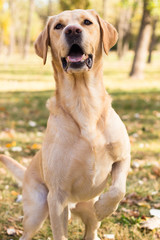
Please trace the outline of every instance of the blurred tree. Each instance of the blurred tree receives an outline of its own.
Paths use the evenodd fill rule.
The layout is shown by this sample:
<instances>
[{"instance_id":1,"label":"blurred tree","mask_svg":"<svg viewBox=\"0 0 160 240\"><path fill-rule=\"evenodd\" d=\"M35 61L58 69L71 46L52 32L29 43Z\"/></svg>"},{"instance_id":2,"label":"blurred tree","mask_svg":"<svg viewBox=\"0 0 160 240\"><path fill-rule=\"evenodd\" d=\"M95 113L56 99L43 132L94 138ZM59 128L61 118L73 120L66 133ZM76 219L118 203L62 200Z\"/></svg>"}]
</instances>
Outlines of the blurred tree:
<instances>
[{"instance_id":1,"label":"blurred tree","mask_svg":"<svg viewBox=\"0 0 160 240\"><path fill-rule=\"evenodd\" d=\"M48 9L47 16L50 16L54 15L53 10L53 4L52 0L48 0Z\"/></svg>"},{"instance_id":2,"label":"blurred tree","mask_svg":"<svg viewBox=\"0 0 160 240\"><path fill-rule=\"evenodd\" d=\"M10 19L10 15L8 9L6 11L4 8L4 0L0 0L0 53L1 53L3 48L3 44L8 45L9 41L9 35Z\"/></svg>"},{"instance_id":3,"label":"blurred tree","mask_svg":"<svg viewBox=\"0 0 160 240\"><path fill-rule=\"evenodd\" d=\"M59 1L51 0L43 1L45 0L37 0L39 1L35 1L35 11L36 13L42 21L43 23L43 27L45 26L48 16L52 16L58 13L59 11Z\"/></svg>"},{"instance_id":4,"label":"blurred tree","mask_svg":"<svg viewBox=\"0 0 160 240\"><path fill-rule=\"evenodd\" d=\"M146 57L148 50L151 37L151 33L152 27L151 25L152 21L152 12L154 12L154 9L158 7L158 1L156 0L143 0L143 14L141 22L141 24L137 40L136 46L135 53L131 70L130 75L131 77L142 78L143 78L143 72L145 67Z\"/></svg>"},{"instance_id":5,"label":"blurred tree","mask_svg":"<svg viewBox=\"0 0 160 240\"><path fill-rule=\"evenodd\" d=\"M138 0L121 0L120 5L120 10L118 22L118 29L119 39L117 45L117 53L119 58L123 58L121 57L128 51L129 45L129 39L131 34L132 24L132 19L133 19L138 6Z\"/></svg>"},{"instance_id":6,"label":"blurred tree","mask_svg":"<svg viewBox=\"0 0 160 240\"><path fill-rule=\"evenodd\" d=\"M60 8L62 11L67 10L82 9L88 9L90 5L90 4L89 0L61 0L59 1L60 5Z\"/></svg>"},{"instance_id":7,"label":"blurred tree","mask_svg":"<svg viewBox=\"0 0 160 240\"><path fill-rule=\"evenodd\" d=\"M28 54L30 45L30 40L31 24L33 14L34 6L34 0L29 0L28 14L27 19L26 28L24 41L23 54L23 58L26 58Z\"/></svg>"},{"instance_id":8,"label":"blurred tree","mask_svg":"<svg viewBox=\"0 0 160 240\"><path fill-rule=\"evenodd\" d=\"M154 17L152 25L152 35L149 47L149 53L147 62L150 63L151 63L152 57L152 53L155 45L157 41L156 40L156 35L155 34L156 28L158 21L158 17Z\"/></svg>"},{"instance_id":9,"label":"blurred tree","mask_svg":"<svg viewBox=\"0 0 160 240\"><path fill-rule=\"evenodd\" d=\"M15 22L16 14L15 14L17 6L16 5L16 1L14 0L9 0L9 7L11 20L10 29L10 41L8 51L8 55L14 54L13 53L15 49Z\"/></svg>"}]
</instances>

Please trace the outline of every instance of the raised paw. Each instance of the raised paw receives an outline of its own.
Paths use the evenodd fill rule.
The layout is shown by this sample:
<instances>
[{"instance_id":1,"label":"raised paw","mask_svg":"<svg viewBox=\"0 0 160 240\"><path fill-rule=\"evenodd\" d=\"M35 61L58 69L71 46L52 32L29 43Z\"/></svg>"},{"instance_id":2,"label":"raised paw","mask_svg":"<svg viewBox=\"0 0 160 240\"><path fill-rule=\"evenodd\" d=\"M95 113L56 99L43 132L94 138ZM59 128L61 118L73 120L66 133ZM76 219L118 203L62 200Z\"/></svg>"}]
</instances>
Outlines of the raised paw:
<instances>
[{"instance_id":1,"label":"raised paw","mask_svg":"<svg viewBox=\"0 0 160 240\"><path fill-rule=\"evenodd\" d=\"M101 195L98 201L96 201L94 205L96 216L99 221L106 217L110 216L117 208L119 203L123 198L125 193L120 189L116 187L111 186L108 192L105 193Z\"/></svg>"},{"instance_id":2,"label":"raised paw","mask_svg":"<svg viewBox=\"0 0 160 240\"><path fill-rule=\"evenodd\" d=\"M95 211L97 219L100 221L106 217L110 216L117 208L118 207L118 203L116 204L111 203L111 202L109 199L108 202L106 198L104 199L102 198L95 202L94 207L95 207Z\"/></svg>"}]
</instances>

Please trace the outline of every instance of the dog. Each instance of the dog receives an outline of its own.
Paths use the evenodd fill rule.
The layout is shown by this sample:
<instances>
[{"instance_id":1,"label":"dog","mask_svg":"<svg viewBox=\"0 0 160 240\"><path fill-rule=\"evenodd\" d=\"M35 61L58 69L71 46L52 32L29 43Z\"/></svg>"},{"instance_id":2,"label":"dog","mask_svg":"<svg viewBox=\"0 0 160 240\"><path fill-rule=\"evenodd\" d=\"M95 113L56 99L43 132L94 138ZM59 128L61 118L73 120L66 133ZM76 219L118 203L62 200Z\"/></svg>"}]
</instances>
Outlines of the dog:
<instances>
[{"instance_id":1,"label":"dog","mask_svg":"<svg viewBox=\"0 0 160 240\"><path fill-rule=\"evenodd\" d=\"M127 176L130 166L130 143L126 129L119 117L113 109L111 105L111 99L105 89L103 82L102 53L103 49L107 55L110 49L116 44L118 36L116 29L110 24L102 19L94 10L74 10L72 11L65 11L55 16L49 18L45 28L38 37L35 43L35 48L37 55L43 59L43 63L46 64L48 47L51 49L52 63L56 85L56 91L55 96L48 100L47 105L50 112L42 148L35 156L27 169L26 169L10 157L1 155L0 159L16 177L23 181L23 201L24 221L23 219L24 233L20 240L30 240L40 227L49 214L54 240L67 240L68 209L69 207L72 213L80 217L85 225L85 229L84 240L98 240L97 231L102 219L112 214L117 208L119 203L123 198L125 194ZM111 173L112 181L111 185L107 192L103 193L107 180L108 173Z\"/></svg>"}]
</instances>

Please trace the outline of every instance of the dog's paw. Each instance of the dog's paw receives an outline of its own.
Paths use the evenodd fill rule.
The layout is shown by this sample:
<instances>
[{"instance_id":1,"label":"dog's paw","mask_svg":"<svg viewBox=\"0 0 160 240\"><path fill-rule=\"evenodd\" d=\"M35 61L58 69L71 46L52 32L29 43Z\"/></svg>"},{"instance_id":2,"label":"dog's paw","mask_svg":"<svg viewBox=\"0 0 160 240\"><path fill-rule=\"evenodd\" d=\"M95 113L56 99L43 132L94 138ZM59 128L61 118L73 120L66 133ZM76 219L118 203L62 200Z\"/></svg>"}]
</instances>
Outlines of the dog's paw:
<instances>
[{"instance_id":1,"label":"dog's paw","mask_svg":"<svg viewBox=\"0 0 160 240\"><path fill-rule=\"evenodd\" d=\"M105 198L105 201L102 197L102 199L100 199L94 204L96 216L99 221L100 221L106 217L110 216L115 210L116 212L116 210L118 206L118 204L113 204Z\"/></svg>"},{"instance_id":2,"label":"dog's paw","mask_svg":"<svg viewBox=\"0 0 160 240\"><path fill-rule=\"evenodd\" d=\"M116 187L110 187L109 191L101 195L98 201L96 201L94 205L96 216L99 221L106 217L110 216L117 208L119 203L123 197L124 196L124 192L120 189Z\"/></svg>"}]
</instances>

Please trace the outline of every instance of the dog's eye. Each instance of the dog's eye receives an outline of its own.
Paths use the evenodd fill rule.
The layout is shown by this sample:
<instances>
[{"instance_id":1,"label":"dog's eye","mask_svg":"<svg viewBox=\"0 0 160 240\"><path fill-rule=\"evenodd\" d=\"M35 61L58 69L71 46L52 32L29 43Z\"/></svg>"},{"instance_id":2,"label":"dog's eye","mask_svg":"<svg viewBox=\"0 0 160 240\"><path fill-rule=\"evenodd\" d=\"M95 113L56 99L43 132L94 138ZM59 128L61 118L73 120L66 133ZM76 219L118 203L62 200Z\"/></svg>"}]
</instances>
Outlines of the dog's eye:
<instances>
[{"instance_id":1,"label":"dog's eye","mask_svg":"<svg viewBox=\"0 0 160 240\"><path fill-rule=\"evenodd\" d=\"M63 27L64 26L60 23L59 23L53 28L56 29L62 29Z\"/></svg>"},{"instance_id":2,"label":"dog's eye","mask_svg":"<svg viewBox=\"0 0 160 240\"><path fill-rule=\"evenodd\" d=\"M93 23L87 19L85 19L84 22L85 25L91 25Z\"/></svg>"}]
</instances>

